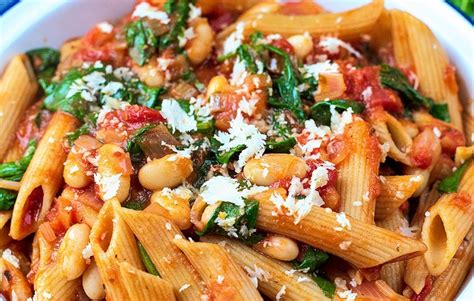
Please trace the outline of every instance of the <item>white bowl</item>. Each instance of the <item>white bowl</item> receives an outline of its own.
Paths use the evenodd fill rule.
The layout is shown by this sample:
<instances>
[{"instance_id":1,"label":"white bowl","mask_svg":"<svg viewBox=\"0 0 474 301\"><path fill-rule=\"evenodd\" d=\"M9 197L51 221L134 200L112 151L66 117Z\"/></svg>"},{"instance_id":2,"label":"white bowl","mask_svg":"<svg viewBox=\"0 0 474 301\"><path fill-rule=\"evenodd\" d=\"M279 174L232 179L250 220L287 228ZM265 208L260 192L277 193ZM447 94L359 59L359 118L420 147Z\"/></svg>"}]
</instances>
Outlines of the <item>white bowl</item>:
<instances>
[{"instance_id":1,"label":"white bowl","mask_svg":"<svg viewBox=\"0 0 474 301\"><path fill-rule=\"evenodd\" d=\"M16 54L32 48L45 46L58 47L66 40L84 34L95 24L102 21L113 21L130 11L134 1L130 0L23 0L0 18L0 70L2 70L6 63ZM445 2L440 0L416 0L404 1L386 0L386 8L397 8L410 12L427 24L435 34L447 52L452 63L456 66L461 89L462 97L469 99L474 99L474 29L470 23ZM322 0L316 1L330 10L339 11L355 7L369 1L363 0ZM472 270L457 300L462 301L474 300L474 284ZM474 110L474 105L470 107L465 109Z\"/></svg>"}]
</instances>

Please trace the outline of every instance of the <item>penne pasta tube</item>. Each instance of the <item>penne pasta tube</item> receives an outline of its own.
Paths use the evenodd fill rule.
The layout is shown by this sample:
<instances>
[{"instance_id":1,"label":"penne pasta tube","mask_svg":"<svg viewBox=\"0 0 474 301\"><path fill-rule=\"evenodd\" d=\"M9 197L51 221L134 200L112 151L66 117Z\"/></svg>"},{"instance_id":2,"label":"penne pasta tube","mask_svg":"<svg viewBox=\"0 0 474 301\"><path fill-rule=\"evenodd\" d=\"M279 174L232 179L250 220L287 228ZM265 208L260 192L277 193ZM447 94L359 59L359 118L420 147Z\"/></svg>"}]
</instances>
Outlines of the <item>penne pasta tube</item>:
<instances>
[{"instance_id":1,"label":"penne pasta tube","mask_svg":"<svg viewBox=\"0 0 474 301\"><path fill-rule=\"evenodd\" d=\"M196 5L202 9L203 13L207 13L211 12L217 8L226 10L227 11L246 11L256 4L260 3L266 1L257 0L222 0L218 2L211 0L199 0ZM268 2L274 2L276 1L266 0Z\"/></svg>"},{"instance_id":2,"label":"penne pasta tube","mask_svg":"<svg viewBox=\"0 0 474 301\"><path fill-rule=\"evenodd\" d=\"M381 153L377 139L372 133L368 123L362 120L357 120L347 126L343 135L351 146L351 153L337 166L339 172L337 182L337 189L342 199L341 210L352 217L366 223L374 223L375 200L379 191L379 185L378 176Z\"/></svg>"},{"instance_id":3,"label":"penne pasta tube","mask_svg":"<svg viewBox=\"0 0 474 301\"><path fill-rule=\"evenodd\" d=\"M471 229L474 209L471 196L464 192L443 195L428 212L423 225L421 236L428 249L424 256L429 271L433 276L438 276L447 268L467 233Z\"/></svg>"},{"instance_id":4,"label":"penne pasta tube","mask_svg":"<svg viewBox=\"0 0 474 301\"><path fill-rule=\"evenodd\" d=\"M466 139L466 145L473 145L474 143L474 112L472 112L472 108L471 110L464 110L463 113L462 120L463 118L464 131ZM469 100L471 104L474 102L474 99Z\"/></svg>"},{"instance_id":5,"label":"penne pasta tube","mask_svg":"<svg viewBox=\"0 0 474 301\"><path fill-rule=\"evenodd\" d=\"M259 291L266 296L274 300L284 285L286 293L281 296L281 301L288 300L331 300L327 298L317 284L304 273L294 270L290 264L275 260L262 254L239 241L220 236L207 235L202 237L202 241L218 244L224 248L232 257L237 264L248 273L258 287Z\"/></svg>"},{"instance_id":6,"label":"penne pasta tube","mask_svg":"<svg viewBox=\"0 0 474 301\"><path fill-rule=\"evenodd\" d=\"M462 178L459 184L458 191L464 192L468 193L471 197L472 200L474 197L474 160L471 160L467 169L462 177Z\"/></svg>"},{"instance_id":7,"label":"penne pasta tube","mask_svg":"<svg viewBox=\"0 0 474 301\"><path fill-rule=\"evenodd\" d=\"M26 300L32 298L32 292L29 284L26 278L18 267L16 267L6 259L0 258L0 276L2 279L0 290L0 295L3 297L8 297L4 300Z\"/></svg>"},{"instance_id":8,"label":"penne pasta tube","mask_svg":"<svg viewBox=\"0 0 474 301\"><path fill-rule=\"evenodd\" d=\"M385 263L402 260L422 254L427 249L421 242L373 225L362 222L347 216L343 212L339 213L312 205L311 211L296 225L293 217L277 213L278 209L270 199L273 193L277 193L276 190L270 190L253 196L253 198L259 201L259 211L257 221L257 228L267 231L287 236L306 243L312 246L340 257L360 268L373 267ZM342 242L350 242L349 248L340 248Z\"/></svg>"},{"instance_id":9,"label":"penne pasta tube","mask_svg":"<svg viewBox=\"0 0 474 301\"><path fill-rule=\"evenodd\" d=\"M76 296L81 283L80 278L70 281L62 276L59 265L53 261L52 263L42 269L36 276L34 284L36 300L43 301L71 301L76 300Z\"/></svg>"},{"instance_id":10,"label":"penne pasta tube","mask_svg":"<svg viewBox=\"0 0 474 301\"><path fill-rule=\"evenodd\" d=\"M7 223L10 219L12 214L12 211L10 210L8 211L0 211L0 229L2 229Z\"/></svg>"},{"instance_id":11,"label":"penne pasta tube","mask_svg":"<svg viewBox=\"0 0 474 301\"><path fill-rule=\"evenodd\" d=\"M16 55L7 67L0 82L0 142L0 160L3 159L8 149L11 140L26 109L31 103L38 89L38 85L31 65L26 55Z\"/></svg>"},{"instance_id":12,"label":"penne pasta tube","mask_svg":"<svg viewBox=\"0 0 474 301\"><path fill-rule=\"evenodd\" d=\"M125 221L118 213L120 209L120 205L116 198L106 202L100 211L96 222L93 226L90 233L90 243L94 258L105 286L107 296L113 300L127 300L129 296L120 275L119 262L127 262L134 267L139 269L143 269L143 265L139 253L134 235Z\"/></svg>"},{"instance_id":13,"label":"penne pasta tube","mask_svg":"<svg viewBox=\"0 0 474 301\"><path fill-rule=\"evenodd\" d=\"M397 10L391 10L392 24L393 47L395 59L399 66L412 68L415 72L419 81L419 88L423 94L432 98L436 103L447 103L452 124L459 130L463 131L462 116L461 117L462 109L458 96L458 87L456 81L455 71L454 67L450 65L447 55L430 29L422 22L408 13Z\"/></svg>"},{"instance_id":14,"label":"penne pasta tube","mask_svg":"<svg viewBox=\"0 0 474 301\"><path fill-rule=\"evenodd\" d=\"M425 300L435 301L438 300L454 300L466 276L472 269L472 264L474 257L474 230L471 229L458 251L459 255L455 256L451 261L447 269L434 281L432 289Z\"/></svg>"},{"instance_id":15,"label":"penne pasta tube","mask_svg":"<svg viewBox=\"0 0 474 301\"><path fill-rule=\"evenodd\" d=\"M397 262L389 263L382 266L380 273L381 279L385 281L394 291L398 293L402 293L404 286L404 276L406 261L399 261ZM377 226L399 233L401 233L401 229L408 228L408 222L399 209L397 209L390 215L384 219L377 222Z\"/></svg>"},{"instance_id":16,"label":"penne pasta tube","mask_svg":"<svg viewBox=\"0 0 474 301\"><path fill-rule=\"evenodd\" d=\"M459 146L456 148L455 157L455 164L457 168L472 157L474 156L474 145L470 145L472 146Z\"/></svg>"},{"instance_id":17,"label":"penne pasta tube","mask_svg":"<svg viewBox=\"0 0 474 301\"><path fill-rule=\"evenodd\" d=\"M118 211L120 215L130 227L137 238L143 245L162 278L167 281L172 285L178 300L198 300L203 297L207 296L207 290L198 273L186 257L173 242L175 236L183 236L178 227L165 218L156 214L136 211L122 208Z\"/></svg>"},{"instance_id":18,"label":"penne pasta tube","mask_svg":"<svg viewBox=\"0 0 474 301\"><path fill-rule=\"evenodd\" d=\"M221 246L214 244L202 242L190 242L181 237L173 240L175 244L186 256L201 276L208 287L212 289L213 297L217 300L263 300L259 293L252 283L250 279L241 268Z\"/></svg>"},{"instance_id":19,"label":"penne pasta tube","mask_svg":"<svg viewBox=\"0 0 474 301\"><path fill-rule=\"evenodd\" d=\"M9 146L9 148L6 152L5 156L3 158L3 162L13 162L18 160L21 159L22 155L23 155L23 151L17 139L14 139L13 143Z\"/></svg>"},{"instance_id":20,"label":"penne pasta tube","mask_svg":"<svg viewBox=\"0 0 474 301\"><path fill-rule=\"evenodd\" d=\"M154 300L166 300L172 301L176 300L172 286L166 281L157 276L147 273L136 268L126 262L119 263L121 279L128 293L129 299L131 301Z\"/></svg>"},{"instance_id":21,"label":"penne pasta tube","mask_svg":"<svg viewBox=\"0 0 474 301\"><path fill-rule=\"evenodd\" d=\"M379 140L382 145L387 144L389 146L387 155L391 158L404 164L409 166L413 165L408 154L412 146L413 142L405 128L397 119L387 112L377 113L375 118L372 119L371 123L376 131Z\"/></svg>"},{"instance_id":22,"label":"penne pasta tube","mask_svg":"<svg viewBox=\"0 0 474 301\"><path fill-rule=\"evenodd\" d=\"M376 202L375 215L376 220L382 220L388 218L392 214L413 195L423 181L423 176L419 175L411 176L413 175L408 175L404 176L389 176L381 177L382 188Z\"/></svg>"},{"instance_id":23,"label":"penne pasta tube","mask_svg":"<svg viewBox=\"0 0 474 301\"><path fill-rule=\"evenodd\" d=\"M20 182L12 181L1 179L0 180L0 188L17 191L20 189Z\"/></svg>"},{"instance_id":24,"label":"penne pasta tube","mask_svg":"<svg viewBox=\"0 0 474 301\"><path fill-rule=\"evenodd\" d=\"M66 153L63 147L63 140L66 134L74 130L77 124L77 120L71 115L61 112L55 113L48 126L22 179L20 189L14 206L11 224L10 235L15 239L20 240L36 230L49 210L52 202L62 184L62 175L63 165L66 158Z\"/></svg>"},{"instance_id":25,"label":"penne pasta tube","mask_svg":"<svg viewBox=\"0 0 474 301\"><path fill-rule=\"evenodd\" d=\"M375 0L370 3L355 9L339 13L324 13L309 15L287 15L275 13L262 14L261 17L256 18L251 22L247 22L245 33L249 34L252 32L258 31L264 34L280 34L285 37L306 32L315 37L326 35L336 35L341 38L348 39L358 37L362 34L370 32L380 16L383 10L383 0ZM285 27L280 25L285 23Z\"/></svg>"}]
</instances>

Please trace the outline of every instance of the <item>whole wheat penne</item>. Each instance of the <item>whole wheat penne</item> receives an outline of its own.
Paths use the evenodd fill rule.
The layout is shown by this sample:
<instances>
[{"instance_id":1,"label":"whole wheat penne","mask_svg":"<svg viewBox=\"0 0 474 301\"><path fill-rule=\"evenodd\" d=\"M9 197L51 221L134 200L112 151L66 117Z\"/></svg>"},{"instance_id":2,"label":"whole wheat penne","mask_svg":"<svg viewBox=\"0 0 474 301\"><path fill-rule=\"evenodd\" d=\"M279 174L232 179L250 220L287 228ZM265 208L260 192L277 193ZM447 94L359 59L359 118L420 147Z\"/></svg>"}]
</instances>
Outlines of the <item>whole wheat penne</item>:
<instances>
[{"instance_id":1,"label":"whole wheat penne","mask_svg":"<svg viewBox=\"0 0 474 301\"><path fill-rule=\"evenodd\" d=\"M0 142L0 160L4 157L10 144L11 139L17 128L23 113L31 103L38 89L38 85L33 71L29 61L26 55L16 55L7 67L0 83Z\"/></svg>"},{"instance_id":2,"label":"whole wheat penne","mask_svg":"<svg viewBox=\"0 0 474 301\"><path fill-rule=\"evenodd\" d=\"M342 213L338 213L319 207L313 206L310 212L296 225L292 216L278 214L276 206L270 199L273 192L271 190L253 197L259 201L259 211L257 221L257 227L263 230L284 235L306 243L312 246L340 257L360 268L372 267L385 263L407 259L421 254L427 249L421 242L382 228L356 220ZM349 247L344 249L339 246L344 242L350 242Z\"/></svg>"},{"instance_id":3,"label":"whole wheat penne","mask_svg":"<svg viewBox=\"0 0 474 301\"><path fill-rule=\"evenodd\" d=\"M127 300L129 296L120 275L119 263L124 261L139 269L143 269L143 265L139 253L134 235L125 221L118 213L120 209L120 205L117 199L111 199L105 203L100 211L96 222L93 226L90 233L90 242L95 261L99 269L101 277L104 283L107 295L113 300Z\"/></svg>"},{"instance_id":4,"label":"whole wheat penne","mask_svg":"<svg viewBox=\"0 0 474 301\"><path fill-rule=\"evenodd\" d=\"M394 291L398 293L402 293L404 286L404 276L406 261L399 261L397 262L389 263L382 266L380 273L381 279L385 281ZM401 233L401 228L408 228L408 222L399 209L396 209L394 212L384 219L377 222L377 226L399 233Z\"/></svg>"},{"instance_id":5,"label":"whole wheat penne","mask_svg":"<svg viewBox=\"0 0 474 301\"><path fill-rule=\"evenodd\" d=\"M128 293L129 299L131 301L154 300L167 300L172 301L176 300L175 297L172 286L166 281L157 276L147 273L136 268L126 262L123 262L119 264L121 279Z\"/></svg>"},{"instance_id":6,"label":"whole wheat penne","mask_svg":"<svg viewBox=\"0 0 474 301\"><path fill-rule=\"evenodd\" d=\"M275 299L282 287L285 286L285 293L281 297L280 301L289 300L330 300L322 291L317 284L304 273L294 270L291 265L271 258L262 254L248 246L238 241L220 236L210 235L205 235L201 240L218 244L224 248L240 266L243 269L252 277L260 292L271 299Z\"/></svg>"},{"instance_id":7,"label":"whole wheat penne","mask_svg":"<svg viewBox=\"0 0 474 301\"><path fill-rule=\"evenodd\" d=\"M263 300L257 290L252 283L250 279L225 250L221 246L214 244L202 242L189 242L183 237L174 239L174 243L186 256L201 276L208 287L212 289L213 297L217 300Z\"/></svg>"},{"instance_id":8,"label":"whole wheat penne","mask_svg":"<svg viewBox=\"0 0 474 301\"><path fill-rule=\"evenodd\" d=\"M142 243L155 266L163 279L167 281L172 285L178 300L198 300L203 296L207 295L206 287L198 273L194 268L186 257L173 242L175 236L182 236L181 231L171 222L163 217L156 214L135 211L123 208L118 212L130 227L137 238Z\"/></svg>"},{"instance_id":9,"label":"whole wheat penne","mask_svg":"<svg viewBox=\"0 0 474 301\"><path fill-rule=\"evenodd\" d=\"M472 268L472 264L474 257L474 230L471 229L458 251L460 254L455 256L451 261L447 269L434 281L432 289L428 296L427 295L426 300L454 300L454 299L466 276Z\"/></svg>"},{"instance_id":10,"label":"whole wheat penne","mask_svg":"<svg viewBox=\"0 0 474 301\"><path fill-rule=\"evenodd\" d=\"M468 193L471 197L472 200L474 197L474 160L472 160L466 170L459 184L458 191Z\"/></svg>"},{"instance_id":11,"label":"whole wheat penne","mask_svg":"<svg viewBox=\"0 0 474 301\"><path fill-rule=\"evenodd\" d=\"M413 68L418 78L421 92L425 95L433 98L436 103L447 103L448 105L451 122L458 130L462 131L463 127L461 114L462 108L458 96L458 88L455 76L455 70L449 63L447 55L429 28L421 21L408 13L397 10L391 11L392 23L393 48L396 62L401 66Z\"/></svg>"},{"instance_id":12,"label":"whole wheat penne","mask_svg":"<svg viewBox=\"0 0 474 301\"><path fill-rule=\"evenodd\" d=\"M249 33L256 31L262 32L264 34L271 34L278 33L285 37L304 32L307 32L313 36L330 35L336 35L342 38L348 39L357 37L364 33L368 33L372 29L383 10L383 0L375 0L370 3L355 9L339 13L324 13L313 15L302 15L292 16L275 13L262 14L262 16L255 19L246 26L249 29L245 31ZM280 25L285 23L285 27Z\"/></svg>"},{"instance_id":13,"label":"whole wheat penne","mask_svg":"<svg viewBox=\"0 0 474 301\"><path fill-rule=\"evenodd\" d=\"M465 192L461 192L443 195L428 212L429 213L424 222L421 234L423 242L426 244L428 249L424 256L428 269L432 275L438 276L446 269L467 233L471 229L474 209L471 196Z\"/></svg>"},{"instance_id":14,"label":"whole wheat penne","mask_svg":"<svg viewBox=\"0 0 474 301\"><path fill-rule=\"evenodd\" d=\"M18 240L23 238L35 231L49 210L54 197L60 188L62 183L62 176L63 164L66 158L66 154L63 145L63 140L66 134L74 130L77 124L77 120L71 115L61 112L56 112L53 117L43 137L39 143L34 155L21 181L21 185L13 211L10 234L13 238Z\"/></svg>"},{"instance_id":15,"label":"whole wheat penne","mask_svg":"<svg viewBox=\"0 0 474 301\"><path fill-rule=\"evenodd\" d=\"M35 288L35 295L37 300L46 301L50 300L55 301L71 301L75 300L77 293L81 283L80 278L70 281L63 277L61 273L59 265L55 262L52 262L39 272L36 276L34 284Z\"/></svg>"},{"instance_id":16,"label":"whole wheat penne","mask_svg":"<svg viewBox=\"0 0 474 301\"><path fill-rule=\"evenodd\" d=\"M379 166L381 154L377 139L372 133L368 123L362 120L357 120L346 127L344 136L351 145L351 153L337 166L339 172L337 184L337 189L340 194L342 202L341 209L343 211L352 217L366 223L374 223L375 200L377 196L379 184L378 178Z\"/></svg>"},{"instance_id":17,"label":"whole wheat penne","mask_svg":"<svg viewBox=\"0 0 474 301\"><path fill-rule=\"evenodd\" d=\"M389 176L381 177L382 186L381 192L376 201L375 216L376 220L382 220L388 217L394 212L413 195L423 181L423 176L419 175L414 176L409 175L405 176Z\"/></svg>"}]
</instances>

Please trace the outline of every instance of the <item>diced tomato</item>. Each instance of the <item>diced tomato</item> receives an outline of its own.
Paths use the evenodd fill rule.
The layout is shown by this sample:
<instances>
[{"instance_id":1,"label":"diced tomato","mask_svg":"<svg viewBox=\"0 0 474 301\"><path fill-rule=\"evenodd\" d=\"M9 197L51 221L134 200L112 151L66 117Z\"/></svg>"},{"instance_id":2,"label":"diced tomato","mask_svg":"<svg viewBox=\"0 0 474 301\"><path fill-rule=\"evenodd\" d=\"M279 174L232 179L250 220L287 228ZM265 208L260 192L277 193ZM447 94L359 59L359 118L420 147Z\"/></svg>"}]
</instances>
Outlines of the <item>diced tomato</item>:
<instances>
[{"instance_id":1,"label":"diced tomato","mask_svg":"<svg viewBox=\"0 0 474 301\"><path fill-rule=\"evenodd\" d=\"M472 200L470 194L469 194L465 192L459 192L454 198L452 201L453 204L462 210L467 211L469 210L472 205Z\"/></svg>"},{"instance_id":2,"label":"diced tomato","mask_svg":"<svg viewBox=\"0 0 474 301\"><path fill-rule=\"evenodd\" d=\"M285 39L283 38L278 39L272 40L270 44L278 48L283 50L287 53L289 54L293 54L294 52L293 46Z\"/></svg>"},{"instance_id":3,"label":"diced tomato","mask_svg":"<svg viewBox=\"0 0 474 301\"><path fill-rule=\"evenodd\" d=\"M218 9L214 11L211 14L207 15L208 21L214 32L218 32L221 31L227 27L231 24L236 20L237 16L236 14L227 10L222 9Z\"/></svg>"},{"instance_id":4,"label":"diced tomato","mask_svg":"<svg viewBox=\"0 0 474 301\"><path fill-rule=\"evenodd\" d=\"M336 137L332 138L330 142L328 143L326 148L329 159L332 163L337 164L343 161L350 152L351 151L351 147L350 143L347 138L346 140L343 135L337 135Z\"/></svg>"},{"instance_id":5,"label":"diced tomato","mask_svg":"<svg viewBox=\"0 0 474 301\"><path fill-rule=\"evenodd\" d=\"M440 138L441 145L443 152L444 153L450 156L454 156L457 147L460 146L464 146L466 142L465 140L465 136L459 130L451 128L446 128L446 129L442 131L442 134Z\"/></svg>"},{"instance_id":6,"label":"diced tomato","mask_svg":"<svg viewBox=\"0 0 474 301\"><path fill-rule=\"evenodd\" d=\"M425 285L422 290L419 294L415 294L411 299L413 301L424 301L431 291L432 289L433 280L431 275L428 275L425 281Z\"/></svg>"},{"instance_id":7,"label":"diced tomato","mask_svg":"<svg viewBox=\"0 0 474 301\"><path fill-rule=\"evenodd\" d=\"M431 129L426 128L425 130L415 137L413 142L412 149L410 153L410 157L413 165L419 168L424 169L428 168L432 162L433 158L433 152L435 148L436 143L438 143L438 140Z\"/></svg>"},{"instance_id":8,"label":"diced tomato","mask_svg":"<svg viewBox=\"0 0 474 301\"><path fill-rule=\"evenodd\" d=\"M370 109L378 107L382 107L386 110L392 112L403 112L403 106L402 102L395 92L389 89L386 89L381 86L379 76L379 66L368 66L358 69L347 70L346 68L342 68L344 71L344 76L347 89L346 94L348 98L357 100L365 103L366 106ZM363 97L363 93L368 88L372 91L368 93L365 92L366 97Z\"/></svg>"}]
</instances>

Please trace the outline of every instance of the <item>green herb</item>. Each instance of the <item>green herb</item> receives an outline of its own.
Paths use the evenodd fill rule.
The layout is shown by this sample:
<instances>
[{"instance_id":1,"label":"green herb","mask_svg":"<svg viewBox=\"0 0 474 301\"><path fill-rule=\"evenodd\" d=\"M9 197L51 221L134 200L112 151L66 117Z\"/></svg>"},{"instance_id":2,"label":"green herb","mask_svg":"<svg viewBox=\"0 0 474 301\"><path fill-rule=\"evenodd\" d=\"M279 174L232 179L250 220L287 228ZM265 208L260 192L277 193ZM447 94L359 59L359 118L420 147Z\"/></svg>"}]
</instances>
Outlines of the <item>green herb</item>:
<instances>
[{"instance_id":1,"label":"green herb","mask_svg":"<svg viewBox=\"0 0 474 301\"><path fill-rule=\"evenodd\" d=\"M87 115L86 115L84 119L85 123L73 132L66 135L66 138L68 142L69 146L72 146L74 143L80 136L85 135L91 133L93 128L94 128L97 121L98 114L96 113L91 113Z\"/></svg>"},{"instance_id":2,"label":"green herb","mask_svg":"<svg viewBox=\"0 0 474 301\"><path fill-rule=\"evenodd\" d=\"M277 108L283 108L292 111L299 120L305 120L305 115L301 100L300 93L297 87L298 83L293 67L291 60L289 56L286 52L281 49L271 45L266 44L265 47L269 51L282 57L284 65L282 75L277 79L274 82L279 93L282 99L276 98L270 98L268 103L273 106Z\"/></svg>"},{"instance_id":3,"label":"green herb","mask_svg":"<svg viewBox=\"0 0 474 301\"><path fill-rule=\"evenodd\" d=\"M137 241L137 243L140 255L143 263L147 271L151 274L156 276L160 276L159 272L158 271L152 261L141 242Z\"/></svg>"},{"instance_id":4,"label":"green herb","mask_svg":"<svg viewBox=\"0 0 474 301\"><path fill-rule=\"evenodd\" d=\"M211 151L215 154L218 163L223 164L227 164L230 160L233 157L245 149L246 145L239 145L234 147L227 151L220 151L219 149L222 145L218 140L213 137L210 140L210 147Z\"/></svg>"},{"instance_id":5,"label":"green herb","mask_svg":"<svg viewBox=\"0 0 474 301\"><path fill-rule=\"evenodd\" d=\"M446 122L450 122L451 121L448 104L444 103L442 104L434 103L431 108L429 112L432 116L436 118Z\"/></svg>"},{"instance_id":6,"label":"green herb","mask_svg":"<svg viewBox=\"0 0 474 301\"><path fill-rule=\"evenodd\" d=\"M141 19L137 20L128 24L125 30L125 38L128 46L129 54L135 62L141 66L145 64L151 56L153 54L156 52L156 48L158 45L158 40L155 36L152 29Z\"/></svg>"},{"instance_id":7,"label":"green herb","mask_svg":"<svg viewBox=\"0 0 474 301\"><path fill-rule=\"evenodd\" d=\"M0 210L10 210L13 206L15 202L17 194L16 192L0 188Z\"/></svg>"},{"instance_id":8,"label":"green herb","mask_svg":"<svg viewBox=\"0 0 474 301\"><path fill-rule=\"evenodd\" d=\"M297 259L293 261L293 263L296 268L297 269L301 270L308 269L308 272L314 272L315 270L321 266L329 259L329 255L326 253L311 247L308 247L303 255L301 259Z\"/></svg>"},{"instance_id":9,"label":"green herb","mask_svg":"<svg viewBox=\"0 0 474 301\"><path fill-rule=\"evenodd\" d=\"M194 187L199 188L206 182L209 171L213 165L218 163L217 161L209 156L204 160L204 161L199 167L197 170L197 178L195 182L193 184Z\"/></svg>"},{"instance_id":10,"label":"green herb","mask_svg":"<svg viewBox=\"0 0 474 301\"><path fill-rule=\"evenodd\" d=\"M336 287L334 283L323 276L317 275L313 275L312 277L315 282L316 282L323 292L325 296L332 299L334 295Z\"/></svg>"},{"instance_id":11,"label":"green herb","mask_svg":"<svg viewBox=\"0 0 474 301\"><path fill-rule=\"evenodd\" d=\"M170 31L166 34L160 38L160 49L164 49L168 47L172 44L178 42L178 37L184 34L184 31L188 17L190 9L190 0L177 0L177 3L168 6L172 9L176 20L172 25Z\"/></svg>"},{"instance_id":12,"label":"green herb","mask_svg":"<svg viewBox=\"0 0 474 301\"><path fill-rule=\"evenodd\" d=\"M50 48L38 48L26 52L27 55L34 69L38 81L45 91L55 73L58 64L60 60L60 54L57 50Z\"/></svg>"},{"instance_id":13,"label":"green herb","mask_svg":"<svg viewBox=\"0 0 474 301\"><path fill-rule=\"evenodd\" d=\"M247 243L253 244L256 243L263 238L262 236L252 232L256 231L255 230L259 204L258 201L246 200L244 208L229 202L222 202L216 209L206 225L203 231L198 231L196 232L200 237L208 233L215 233L227 236L229 232L225 229L218 225L218 221L219 215L224 215L226 219L236 220L235 221L232 227L239 239ZM242 227L246 227L248 231L244 232L240 231Z\"/></svg>"},{"instance_id":14,"label":"green herb","mask_svg":"<svg viewBox=\"0 0 474 301\"><path fill-rule=\"evenodd\" d=\"M126 145L125 150L130 153L133 154L141 153L141 150L138 144L142 139L144 134L153 128L156 127L156 124L148 124L136 130L129 138Z\"/></svg>"},{"instance_id":15,"label":"green herb","mask_svg":"<svg viewBox=\"0 0 474 301\"><path fill-rule=\"evenodd\" d=\"M472 160L467 160L469 161L464 162L453 174L447 177L440 181L437 188L439 192L443 193L447 193L456 192L463 175L467 169L471 161Z\"/></svg>"},{"instance_id":16,"label":"green herb","mask_svg":"<svg viewBox=\"0 0 474 301\"><path fill-rule=\"evenodd\" d=\"M232 58L236 56L236 54L237 53L233 52L231 53L230 53L218 56L217 59L218 62L221 63L228 59Z\"/></svg>"},{"instance_id":17,"label":"green herb","mask_svg":"<svg viewBox=\"0 0 474 301\"><path fill-rule=\"evenodd\" d=\"M383 86L393 89L402 94L407 101L406 105L413 108L424 107L435 117L444 121L450 122L448 106L435 104L431 98L423 96L411 86L407 77L398 69L382 63L380 70L380 81Z\"/></svg>"},{"instance_id":18,"label":"green herb","mask_svg":"<svg viewBox=\"0 0 474 301\"><path fill-rule=\"evenodd\" d=\"M251 48L250 46L246 44L241 44L237 49L237 54L241 61L243 61L246 67L246 69L252 73L257 73L257 69L256 60L252 54L251 52Z\"/></svg>"},{"instance_id":19,"label":"green herb","mask_svg":"<svg viewBox=\"0 0 474 301\"><path fill-rule=\"evenodd\" d=\"M0 178L7 180L14 181L19 181L22 179L23 175L27 168L33 156L36 149L36 140L31 140L28 144L27 148L22 158L15 162L9 162L0 164Z\"/></svg>"},{"instance_id":20,"label":"green herb","mask_svg":"<svg viewBox=\"0 0 474 301\"><path fill-rule=\"evenodd\" d=\"M176 9L176 0L167 0L163 6L164 11L168 14L172 14Z\"/></svg>"},{"instance_id":21,"label":"green herb","mask_svg":"<svg viewBox=\"0 0 474 301\"><path fill-rule=\"evenodd\" d=\"M289 137L279 141L275 139L269 139L267 142L266 146L268 151L275 153L288 153L296 144L296 139L293 137Z\"/></svg>"},{"instance_id":22,"label":"green herb","mask_svg":"<svg viewBox=\"0 0 474 301\"><path fill-rule=\"evenodd\" d=\"M363 112L365 107L362 103L350 100L331 100L329 101L323 101L317 103L311 107L311 116L314 120L316 124L329 125L331 124L331 113L330 109L333 105L337 111L341 112L350 108L352 109L353 113L359 114Z\"/></svg>"},{"instance_id":23,"label":"green herb","mask_svg":"<svg viewBox=\"0 0 474 301\"><path fill-rule=\"evenodd\" d=\"M272 130L275 134L267 140L266 146L267 152L282 153L288 153L290 149L292 149L295 144L296 146L296 139L292 135L291 128L285 118L285 115L283 111L275 111L272 117Z\"/></svg>"},{"instance_id":24,"label":"green herb","mask_svg":"<svg viewBox=\"0 0 474 301\"><path fill-rule=\"evenodd\" d=\"M262 33L257 31L258 32L253 32L249 37L252 45L256 45L257 43L263 39L264 39L264 37Z\"/></svg>"},{"instance_id":25,"label":"green herb","mask_svg":"<svg viewBox=\"0 0 474 301\"><path fill-rule=\"evenodd\" d=\"M144 204L140 202L131 200L129 200L124 203L123 207L134 210L139 211L143 210L144 208Z\"/></svg>"}]
</instances>

